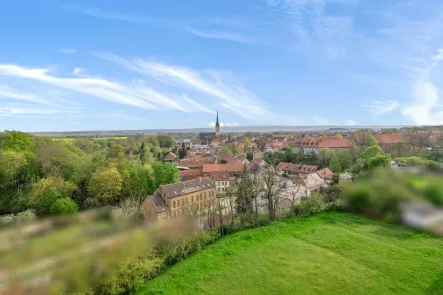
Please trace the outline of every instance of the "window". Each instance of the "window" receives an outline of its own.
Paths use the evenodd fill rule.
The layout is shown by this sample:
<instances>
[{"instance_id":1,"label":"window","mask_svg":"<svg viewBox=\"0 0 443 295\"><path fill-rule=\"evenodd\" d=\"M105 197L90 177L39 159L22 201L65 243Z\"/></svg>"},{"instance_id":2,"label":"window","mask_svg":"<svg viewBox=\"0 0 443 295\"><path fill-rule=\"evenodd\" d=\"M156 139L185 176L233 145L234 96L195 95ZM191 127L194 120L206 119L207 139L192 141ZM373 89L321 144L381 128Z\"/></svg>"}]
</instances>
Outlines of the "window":
<instances>
[{"instance_id":1,"label":"window","mask_svg":"<svg viewBox=\"0 0 443 295\"><path fill-rule=\"evenodd\" d=\"M177 200L177 208L181 207L180 206L180 200Z\"/></svg>"},{"instance_id":2,"label":"window","mask_svg":"<svg viewBox=\"0 0 443 295\"><path fill-rule=\"evenodd\" d=\"M222 191L225 191L225 188L222 188Z\"/></svg>"},{"instance_id":3,"label":"window","mask_svg":"<svg viewBox=\"0 0 443 295\"><path fill-rule=\"evenodd\" d=\"M191 197L191 202L194 203L194 196Z\"/></svg>"},{"instance_id":4,"label":"window","mask_svg":"<svg viewBox=\"0 0 443 295\"><path fill-rule=\"evenodd\" d=\"M205 200L207 195L205 191L204 193L204 199L205 197Z\"/></svg>"},{"instance_id":5,"label":"window","mask_svg":"<svg viewBox=\"0 0 443 295\"><path fill-rule=\"evenodd\" d=\"M175 217L176 216L176 212L174 212L176 211L172 212L172 216Z\"/></svg>"},{"instance_id":6,"label":"window","mask_svg":"<svg viewBox=\"0 0 443 295\"><path fill-rule=\"evenodd\" d=\"M176 203L177 202L173 201L173 208L176 208Z\"/></svg>"}]
</instances>

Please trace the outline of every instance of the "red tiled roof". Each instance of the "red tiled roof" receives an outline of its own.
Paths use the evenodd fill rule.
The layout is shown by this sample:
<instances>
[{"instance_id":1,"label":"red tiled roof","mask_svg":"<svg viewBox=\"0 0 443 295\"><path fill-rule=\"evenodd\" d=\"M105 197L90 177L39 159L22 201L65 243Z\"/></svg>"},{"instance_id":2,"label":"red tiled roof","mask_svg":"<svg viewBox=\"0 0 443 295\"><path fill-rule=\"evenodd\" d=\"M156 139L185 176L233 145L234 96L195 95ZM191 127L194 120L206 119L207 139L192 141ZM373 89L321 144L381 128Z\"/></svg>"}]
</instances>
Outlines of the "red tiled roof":
<instances>
[{"instance_id":1,"label":"red tiled roof","mask_svg":"<svg viewBox=\"0 0 443 295\"><path fill-rule=\"evenodd\" d=\"M180 166L191 168L201 168L203 167L203 163L198 161L181 160L180 162Z\"/></svg>"},{"instance_id":2,"label":"red tiled roof","mask_svg":"<svg viewBox=\"0 0 443 295\"><path fill-rule=\"evenodd\" d=\"M210 178L215 181L227 181L231 180L230 176L228 171L213 171L215 172L210 172L209 175Z\"/></svg>"},{"instance_id":3,"label":"red tiled roof","mask_svg":"<svg viewBox=\"0 0 443 295\"><path fill-rule=\"evenodd\" d=\"M164 156L164 159L176 159L177 157L174 153L170 152L168 154Z\"/></svg>"},{"instance_id":4,"label":"red tiled roof","mask_svg":"<svg viewBox=\"0 0 443 295\"><path fill-rule=\"evenodd\" d=\"M284 162L281 162L277 165L276 170L283 171L297 172L306 173L314 172L317 170L318 166L312 165L296 164Z\"/></svg>"},{"instance_id":5,"label":"red tiled roof","mask_svg":"<svg viewBox=\"0 0 443 295\"><path fill-rule=\"evenodd\" d=\"M197 169L193 170L179 170L179 174L181 179L182 180L186 181L187 180L195 179L202 176L202 169Z\"/></svg>"},{"instance_id":6,"label":"red tiled roof","mask_svg":"<svg viewBox=\"0 0 443 295\"><path fill-rule=\"evenodd\" d=\"M318 175L324 179L331 180L332 180L333 174L333 173L329 168L325 168L323 169L322 169L318 171L317 172Z\"/></svg>"},{"instance_id":7,"label":"red tiled roof","mask_svg":"<svg viewBox=\"0 0 443 295\"><path fill-rule=\"evenodd\" d=\"M379 133L374 136L379 144L393 144L399 141L405 141L405 140L402 134L398 133L386 134L384 134Z\"/></svg>"},{"instance_id":8,"label":"red tiled roof","mask_svg":"<svg viewBox=\"0 0 443 295\"><path fill-rule=\"evenodd\" d=\"M306 147L325 148L347 148L351 147L351 145L350 141L346 138L339 139L331 138L320 138L318 139L305 139L297 140L294 145L294 146L299 147Z\"/></svg>"},{"instance_id":9,"label":"red tiled roof","mask_svg":"<svg viewBox=\"0 0 443 295\"><path fill-rule=\"evenodd\" d=\"M224 171L233 172L239 172L243 171L244 167L244 165L240 163L233 163L229 164L204 164L203 167L203 173L207 173Z\"/></svg>"}]
</instances>

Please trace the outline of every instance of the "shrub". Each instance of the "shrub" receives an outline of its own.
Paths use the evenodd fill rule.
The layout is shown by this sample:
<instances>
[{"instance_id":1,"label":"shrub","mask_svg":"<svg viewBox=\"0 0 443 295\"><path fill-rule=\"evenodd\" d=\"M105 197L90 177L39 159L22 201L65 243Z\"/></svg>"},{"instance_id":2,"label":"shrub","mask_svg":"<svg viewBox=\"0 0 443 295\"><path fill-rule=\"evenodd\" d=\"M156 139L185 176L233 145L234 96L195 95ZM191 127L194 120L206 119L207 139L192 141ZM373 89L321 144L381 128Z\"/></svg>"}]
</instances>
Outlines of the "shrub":
<instances>
[{"instance_id":1,"label":"shrub","mask_svg":"<svg viewBox=\"0 0 443 295\"><path fill-rule=\"evenodd\" d=\"M171 265L188 257L194 253L200 250L205 246L212 243L219 238L219 234L215 232L202 232L197 235L194 235L182 238L179 240L162 246L159 250L160 255L164 258L166 265Z\"/></svg>"},{"instance_id":2,"label":"shrub","mask_svg":"<svg viewBox=\"0 0 443 295\"><path fill-rule=\"evenodd\" d=\"M55 201L50 208L50 213L53 215L69 214L78 212L78 206L71 198L65 197L66 198L62 198Z\"/></svg>"},{"instance_id":3,"label":"shrub","mask_svg":"<svg viewBox=\"0 0 443 295\"><path fill-rule=\"evenodd\" d=\"M292 209L294 215L309 215L321 212L325 209L325 203L323 198L320 194L313 193L310 197L304 198L302 198L301 202L294 205Z\"/></svg>"},{"instance_id":4,"label":"shrub","mask_svg":"<svg viewBox=\"0 0 443 295\"><path fill-rule=\"evenodd\" d=\"M14 223L14 215L10 214L11 215L6 215L0 216L0 227L3 227L8 226Z\"/></svg>"},{"instance_id":5,"label":"shrub","mask_svg":"<svg viewBox=\"0 0 443 295\"><path fill-rule=\"evenodd\" d=\"M108 278L105 283L98 287L95 293L97 294L110 295L116 295L131 294L135 292L137 288L147 280L149 280L157 276L164 268L164 262L162 258L152 256L148 255L122 262L118 267L117 271Z\"/></svg>"}]
</instances>

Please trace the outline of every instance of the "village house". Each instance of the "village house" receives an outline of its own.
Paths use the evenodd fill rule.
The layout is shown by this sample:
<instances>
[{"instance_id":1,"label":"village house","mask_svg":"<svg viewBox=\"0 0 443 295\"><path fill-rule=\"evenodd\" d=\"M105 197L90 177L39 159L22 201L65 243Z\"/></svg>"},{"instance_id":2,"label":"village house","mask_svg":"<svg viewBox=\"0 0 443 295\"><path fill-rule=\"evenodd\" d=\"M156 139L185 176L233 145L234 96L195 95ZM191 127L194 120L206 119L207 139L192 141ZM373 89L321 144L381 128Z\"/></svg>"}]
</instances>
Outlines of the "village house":
<instances>
[{"instance_id":1,"label":"village house","mask_svg":"<svg viewBox=\"0 0 443 295\"><path fill-rule=\"evenodd\" d=\"M201 178L161 186L156 190L152 196L147 197L141 206L141 211L145 219L151 221L163 220L182 215L193 215L197 214L216 205L216 193L214 181L207 177Z\"/></svg>"},{"instance_id":2,"label":"village house","mask_svg":"<svg viewBox=\"0 0 443 295\"><path fill-rule=\"evenodd\" d=\"M203 167L203 162L198 161L194 160L181 160L180 162L180 166L182 167L186 167L192 170L201 170Z\"/></svg>"},{"instance_id":3,"label":"village house","mask_svg":"<svg viewBox=\"0 0 443 295\"><path fill-rule=\"evenodd\" d=\"M403 134L399 133L388 133L384 134L382 133L378 133L374 135L374 136L380 146L387 145L393 145L398 142L405 142L405 139Z\"/></svg>"},{"instance_id":4,"label":"village house","mask_svg":"<svg viewBox=\"0 0 443 295\"><path fill-rule=\"evenodd\" d=\"M165 162L176 163L178 162L178 157L173 152L169 152L169 153L165 155L163 159Z\"/></svg>"},{"instance_id":5,"label":"village house","mask_svg":"<svg viewBox=\"0 0 443 295\"><path fill-rule=\"evenodd\" d=\"M198 177L202 177L202 168L199 169L180 170L179 171L180 179L181 181L185 181L200 178Z\"/></svg>"},{"instance_id":6,"label":"village house","mask_svg":"<svg viewBox=\"0 0 443 295\"><path fill-rule=\"evenodd\" d=\"M313 165L296 164L284 162L280 162L275 169L280 175L288 176L302 174L308 174L317 171L318 167Z\"/></svg>"},{"instance_id":7,"label":"village house","mask_svg":"<svg viewBox=\"0 0 443 295\"><path fill-rule=\"evenodd\" d=\"M351 144L348 138L317 138L315 139L306 139L296 140L293 147L294 152L302 152L306 154L313 153L318 154L321 149L326 148L333 150L350 148Z\"/></svg>"},{"instance_id":8,"label":"village house","mask_svg":"<svg viewBox=\"0 0 443 295\"><path fill-rule=\"evenodd\" d=\"M230 176L228 171L215 171L209 173L209 176L215 183L216 190L218 194L222 194L226 193L227 190L234 185L235 181L235 177Z\"/></svg>"},{"instance_id":9,"label":"village house","mask_svg":"<svg viewBox=\"0 0 443 295\"><path fill-rule=\"evenodd\" d=\"M325 168L317 171L316 172L329 186L332 183L333 179L333 174L334 174L329 168Z\"/></svg>"},{"instance_id":10,"label":"village house","mask_svg":"<svg viewBox=\"0 0 443 295\"><path fill-rule=\"evenodd\" d=\"M204 177L209 177L211 172L215 172L226 171L229 173L230 177L237 177L241 175L245 168L245 165L240 163L232 163L230 164L204 164L203 166L203 170L202 172Z\"/></svg>"}]
</instances>

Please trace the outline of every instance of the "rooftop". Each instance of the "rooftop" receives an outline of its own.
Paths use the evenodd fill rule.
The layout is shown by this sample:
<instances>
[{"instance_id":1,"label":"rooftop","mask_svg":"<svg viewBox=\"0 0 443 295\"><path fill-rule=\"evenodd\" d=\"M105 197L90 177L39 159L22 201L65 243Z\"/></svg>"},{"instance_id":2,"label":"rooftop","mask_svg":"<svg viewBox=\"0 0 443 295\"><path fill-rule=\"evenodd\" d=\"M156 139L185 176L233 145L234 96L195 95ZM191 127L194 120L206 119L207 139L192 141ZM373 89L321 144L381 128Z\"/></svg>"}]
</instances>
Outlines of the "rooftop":
<instances>
[{"instance_id":1,"label":"rooftop","mask_svg":"<svg viewBox=\"0 0 443 295\"><path fill-rule=\"evenodd\" d=\"M156 192L160 193L168 198L172 198L192 193L203 190L206 190L215 187L214 182L210 178L206 177L201 177L201 178L189 180L167 185L161 186Z\"/></svg>"}]
</instances>

